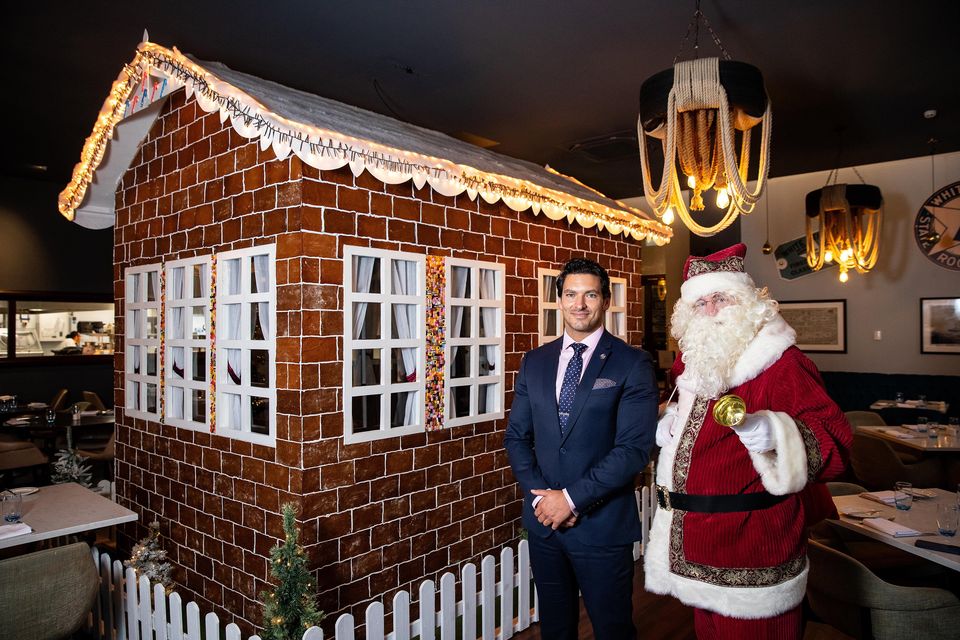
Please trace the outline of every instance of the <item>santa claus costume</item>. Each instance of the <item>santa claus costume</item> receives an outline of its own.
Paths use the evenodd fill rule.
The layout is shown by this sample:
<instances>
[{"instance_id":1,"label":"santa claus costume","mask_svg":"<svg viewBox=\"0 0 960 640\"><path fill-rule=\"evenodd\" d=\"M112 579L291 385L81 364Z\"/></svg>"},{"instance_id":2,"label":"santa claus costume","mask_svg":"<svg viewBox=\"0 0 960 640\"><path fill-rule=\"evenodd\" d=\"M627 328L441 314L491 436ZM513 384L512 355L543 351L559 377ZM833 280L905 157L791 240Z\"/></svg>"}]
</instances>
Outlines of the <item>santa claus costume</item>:
<instances>
[{"instance_id":1,"label":"santa claus costume","mask_svg":"<svg viewBox=\"0 0 960 640\"><path fill-rule=\"evenodd\" d=\"M795 347L795 331L777 313L764 322L740 354L725 379L725 390L711 398L698 393L697 372L684 370L683 357L677 359L673 372L679 392L672 432L657 440L661 447L656 476L659 505L644 555L646 590L669 594L696 608L697 637L789 638L803 628L799 605L805 593L807 570L805 528L812 495L825 496L822 484L813 492L813 483L832 479L842 474L853 434L842 411L827 395L814 364ZM680 300L690 305L716 292L757 295L754 283L743 270L745 248L742 244L704 258L691 257L685 266ZM749 451L733 429L718 423L711 414L717 398L725 394L735 394L744 399L748 415L762 416L773 436L774 449L759 453Z\"/></svg>"}]
</instances>

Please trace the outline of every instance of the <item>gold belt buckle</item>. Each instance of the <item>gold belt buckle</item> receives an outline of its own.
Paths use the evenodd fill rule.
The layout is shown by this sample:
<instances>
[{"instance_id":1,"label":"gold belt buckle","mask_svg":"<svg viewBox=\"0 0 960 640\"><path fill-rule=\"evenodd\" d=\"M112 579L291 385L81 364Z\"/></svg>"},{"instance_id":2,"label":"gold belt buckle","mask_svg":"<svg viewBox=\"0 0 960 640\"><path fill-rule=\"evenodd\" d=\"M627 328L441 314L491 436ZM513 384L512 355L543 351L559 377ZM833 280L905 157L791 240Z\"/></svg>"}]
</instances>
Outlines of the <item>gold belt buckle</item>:
<instances>
[{"instance_id":1,"label":"gold belt buckle","mask_svg":"<svg viewBox=\"0 0 960 640\"><path fill-rule=\"evenodd\" d=\"M656 487L659 506L667 511L672 511L669 492L663 485L657 485Z\"/></svg>"}]
</instances>

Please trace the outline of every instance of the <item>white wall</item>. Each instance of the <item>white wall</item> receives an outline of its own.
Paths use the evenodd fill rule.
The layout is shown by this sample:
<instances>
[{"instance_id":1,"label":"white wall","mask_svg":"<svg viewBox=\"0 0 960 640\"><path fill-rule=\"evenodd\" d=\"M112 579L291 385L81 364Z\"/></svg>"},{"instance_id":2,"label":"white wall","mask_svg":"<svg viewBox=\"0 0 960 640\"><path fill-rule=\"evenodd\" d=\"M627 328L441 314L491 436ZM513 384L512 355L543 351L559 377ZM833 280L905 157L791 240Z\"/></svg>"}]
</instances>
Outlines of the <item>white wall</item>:
<instances>
[{"instance_id":1,"label":"white wall","mask_svg":"<svg viewBox=\"0 0 960 640\"><path fill-rule=\"evenodd\" d=\"M920 354L920 297L960 297L960 273L937 266L923 255L914 238L913 225L920 206L932 193L930 156L919 158L856 167L866 182L878 186L884 197L883 224L879 259L876 267L864 276L852 271L846 284L838 282L838 269L827 269L791 281L779 278L773 255L765 256L759 251L765 239L765 210L762 202L755 212L741 220L741 239L748 247L746 268L759 286L767 286L775 300L847 299L847 354L809 354L821 370L832 371L960 375L960 355ZM824 186L828 171L772 179L768 185L770 213L770 242L773 247L805 235L804 201L806 193ZM938 155L935 159L936 190L960 179L960 153ZM854 183L860 182L852 169L842 169L839 182ZM872 336L876 330L882 331L882 341L875 341Z\"/></svg>"}]
</instances>

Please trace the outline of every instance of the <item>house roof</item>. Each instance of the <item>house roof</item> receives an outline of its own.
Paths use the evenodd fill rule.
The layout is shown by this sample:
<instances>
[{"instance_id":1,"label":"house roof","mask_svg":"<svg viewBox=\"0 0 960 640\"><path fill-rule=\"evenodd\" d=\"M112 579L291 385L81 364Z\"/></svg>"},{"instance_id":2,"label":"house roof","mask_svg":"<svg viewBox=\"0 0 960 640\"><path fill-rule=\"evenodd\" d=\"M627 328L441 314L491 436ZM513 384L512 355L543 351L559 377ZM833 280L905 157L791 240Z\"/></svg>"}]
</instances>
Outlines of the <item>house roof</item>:
<instances>
[{"instance_id":1,"label":"house roof","mask_svg":"<svg viewBox=\"0 0 960 640\"><path fill-rule=\"evenodd\" d=\"M88 227L105 227L113 224L113 195L117 184L170 93L182 88L207 112L219 111L221 122L228 122L244 137L258 140L263 149L270 147L281 160L293 154L309 165L327 171L349 165L356 176L366 170L383 182L395 184L412 180L419 188L426 184L447 197L464 193L491 203L501 200L514 210L575 222L587 229L596 225L612 234L640 240L646 238L661 246L669 241L673 230L639 210L625 205L551 169L489 151L441 133L242 73L215 62L202 62L145 40L138 48L134 60L122 70L105 102L68 185L60 195L59 208L64 216Z\"/></svg>"}]
</instances>

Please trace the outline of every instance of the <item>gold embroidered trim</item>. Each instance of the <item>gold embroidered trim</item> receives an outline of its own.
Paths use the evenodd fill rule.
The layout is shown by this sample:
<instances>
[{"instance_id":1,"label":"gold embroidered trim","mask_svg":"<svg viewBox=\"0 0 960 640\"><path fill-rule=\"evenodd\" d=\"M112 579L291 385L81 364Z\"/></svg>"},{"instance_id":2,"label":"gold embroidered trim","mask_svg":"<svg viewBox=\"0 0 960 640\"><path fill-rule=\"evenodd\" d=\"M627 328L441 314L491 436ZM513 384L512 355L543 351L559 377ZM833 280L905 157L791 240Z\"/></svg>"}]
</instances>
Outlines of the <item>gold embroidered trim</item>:
<instances>
[{"instance_id":1,"label":"gold embroidered trim","mask_svg":"<svg viewBox=\"0 0 960 640\"><path fill-rule=\"evenodd\" d=\"M806 450L807 458L808 480L813 481L819 473L822 467L823 462L822 453L818 440L812 430L799 420L795 420L798 429Z\"/></svg>"},{"instance_id":2,"label":"gold embroidered trim","mask_svg":"<svg viewBox=\"0 0 960 640\"><path fill-rule=\"evenodd\" d=\"M731 256L721 261L691 260L687 274L688 279L701 274L706 273L726 271L731 272L744 272L743 258L736 256Z\"/></svg>"}]
</instances>

